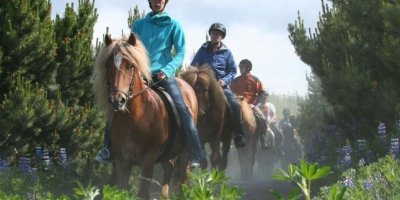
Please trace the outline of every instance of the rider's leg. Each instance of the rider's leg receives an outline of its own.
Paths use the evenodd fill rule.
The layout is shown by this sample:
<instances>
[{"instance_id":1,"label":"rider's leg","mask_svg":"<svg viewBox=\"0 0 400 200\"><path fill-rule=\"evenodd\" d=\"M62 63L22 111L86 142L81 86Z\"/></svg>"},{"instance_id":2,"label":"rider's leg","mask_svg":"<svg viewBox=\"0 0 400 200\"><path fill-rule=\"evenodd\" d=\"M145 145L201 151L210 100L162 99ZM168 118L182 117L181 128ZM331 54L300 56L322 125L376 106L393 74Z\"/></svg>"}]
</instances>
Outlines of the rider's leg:
<instances>
[{"instance_id":1,"label":"rider's leg","mask_svg":"<svg viewBox=\"0 0 400 200\"><path fill-rule=\"evenodd\" d=\"M233 121L235 138L234 139L235 145L237 148L245 146L245 141L243 128L242 123L240 118L241 114L241 110L239 102L237 101L235 96L229 88L224 88L224 93L231 108L233 113Z\"/></svg>"},{"instance_id":2,"label":"rider's leg","mask_svg":"<svg viewBox=\"0 0 400 200\"><path fill-rule=\"evenodd\" d=\"M178 86L178 84L175 78L169 78L165 79L159 83L166 91L170 95L174 102L180 119L181 125L181 129L186 138L187 145L190 151L190 156L189 158L191 162L191 167L196 167L200 166L200 161L205 159L205 155L199 138L197 132L194 121L183 99L182 93Z\"/></svg>"},{"instance_id":3,"label":"rider's leg","mask_svg":"<svg viewBox=\"0 0 400 200\"><path fill-rule=\"evenodd\" d=\"M265 149L269 147L269 145L267 145L267 125L265 117L262 111L257 107L253 107L253 109L254 115L255 115L259 125L260 125L259 132L258 131L260 144L262 149Z\"/></svg>"},{"instance_id":4,"label":"rider's leg","mask_svg":"<svg viewBox=\"0 0 400 200\"><path fill-rule=\"evenodd\" d=\"M104 145L103 149L100 150L97 154L95 158L96 161L101 162L109 161L111 158L111 141L110 136L111 128L111 124L110 122L106 122L105 132L104 137Z\"/></svg>"}]
</instances>

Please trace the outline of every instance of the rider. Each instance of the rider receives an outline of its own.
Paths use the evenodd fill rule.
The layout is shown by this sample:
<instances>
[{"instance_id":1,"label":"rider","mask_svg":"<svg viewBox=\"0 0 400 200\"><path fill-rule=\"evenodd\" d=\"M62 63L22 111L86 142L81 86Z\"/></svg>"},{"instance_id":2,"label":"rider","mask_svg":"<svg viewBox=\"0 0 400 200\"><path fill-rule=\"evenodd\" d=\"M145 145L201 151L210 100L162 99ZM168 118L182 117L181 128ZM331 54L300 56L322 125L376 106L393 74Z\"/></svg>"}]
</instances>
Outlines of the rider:
<instances>
[{"instance_id":1,"label":"rider","mask_svg":"<svg viewBox=\"0 0 400 200\"><path fill-rule=\"evenodd\" d=\"M269 101L269 94L268 92L260 98L260 103L258 104L257 105L264 114L264 115L266 118L268 128L273 132L277 141L280 141L276 143L275 142L276 147L280 149L280 152L283 145L284 134L278 129L276 122L277 116L276 118L276 113L275 106L271 103Z\"/></svg>"},{"instance_id":2,"label":"rider","mask_svg":"<svg viewBox=\"0 0 400 200\"><path fill-rule=\"evenodd\" d=\"M201 160L205 159L205 155L198 136L194 121L185 103L177 82L174 76L176 71L182 64L185 52L185 35L180 23L170 17L164 10L168 0L148 0L152 12L148 13L143 19L138 20L133 23L131 29L141 40L148 51L151 64L151 72L156 83L164 88L166 92L170 95L174 102L180 119L182 132L186 137L187 145L190 149L190 167L199 167ZM175 51L175 56L171 53L173 47ZM98 155L104 160L102 152Z\"/></svg>"},{"instance_id":3,"label":"rider","mask_svg":"<svg viewBox=\"0 0 400 200\"><path fill-rule=\"evenodd\" d=\"M233 112L233 119L235 139L234 140L236 147L243 147L245 144L243 127L241 122L240 115L240 105L235 96L229 88L228 86L235 76L237 72L236 65L232 53L222 41L226 35L226 29L224 25L220 23L213 23L210 27L208 32L211 38L211 41L208 41L201 46L195 55L191 63L192 66L196 66L198 67L207 64L211 66L216 76L216 78L223 89L224 93Z\"/></svg>"},{"instance_id":4,"label":"rider","mask_svg":"<svg viewBox=\"0 0 400 200\"><path fill-rule=\"evenodd\" d=\"M289 108L284 108L283 110L283 114L284 118L279 122L279 126L282 131L282 133L284 133L285 140L287 143L292 142L296 139L294 139L295 135L294 132L294 128L292 122L290 110ZM291 143L290 145L292 145Z\"/></svg>"},{"instance_id":5,"label":"rider","mask_svg":"<svg viewBox=\"0 0 400 200\"><path fill-rule=\"evenodd\" d=\"M263 97L266 93L263 85L259 78L251 74L252 66L251 60L244 59L239 62L239 67L241 75L235 78L230 85L231 90L237 95L243 96L253 109L254 114L260 125L260 130L259 128L261 146L263 149L267 148L265 141L266 140L265 135L267 130L267 126L265 117L261 110L257 107L255 105L259 102L259 98Z\"/></svg>"}]
</instances>

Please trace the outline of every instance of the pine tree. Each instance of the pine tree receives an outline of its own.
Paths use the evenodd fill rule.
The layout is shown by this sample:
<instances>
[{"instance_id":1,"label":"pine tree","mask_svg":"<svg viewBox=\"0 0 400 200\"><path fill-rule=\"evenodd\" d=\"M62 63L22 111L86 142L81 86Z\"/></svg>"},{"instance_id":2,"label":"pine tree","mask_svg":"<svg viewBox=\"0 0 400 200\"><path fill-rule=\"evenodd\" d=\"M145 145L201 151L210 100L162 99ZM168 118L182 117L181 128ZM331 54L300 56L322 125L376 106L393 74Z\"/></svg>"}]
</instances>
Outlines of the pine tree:
<instances>
[{"instance_id":1,"label":"pine tree","mask_svg":"<svg viewBox=\"0 0 400 200\"><path fill-rule=\"evenodd\" d=\"M56 40L58 44L56 61L59 63L57 74L57 82L60 88L62 99L71 103L69 104L75 104L84 105L88 102L92 101L93 97L91 90L92 83L91 78L94 60L94 48L92 44L93 34L93 28L98 16L97 11L90 0L80 0L77 13L74 9L74 4L66 4L65 12L63 17L57 15L55 21Z\"/></svg>"},{"instance_id":2,"label":"pine tree","mask_svg":"<svg viewBox=\"0 0 400 200\"><path fill-rule=\"evenodd\" d=\"M29 81L36 82L40 85L50 86L54 86L55 82L55 77L56 65L54 61L56 52L56 45L54 41L54 33L53 26L50 15L51 13L51 4L49 0L11 0L7 1L0 1L0 98L15 86L15 79L19 73Z\"/></svg>"},{"instance_id":3,"label":"pine tree","mask_svg":"<svg viewBox=\"0 0 400 200\"><path fill-rule=\"evenodd\" d=\"M333 107L337 121L344 126L355 119L361 127L358 131L359 136L364 135L372 136L374 132L368 131L376 127L378 121L383 121L390 127L394 127L394 123L399 117L399 113L394 109L399 106L400 92L397 88L400 83L399 75L400 71L400 61L396 58L400 57L400 35L398 30L400 11L398 2L383 0L352 0L348 1L338 0L333 0L331 9L322 2L322 12L317 28L313 34L309 29L307 36L303 21L300 16L295 23L289 25L290 38L300 58L311 67L313 73L319 77L321 81L322 93Z\"/></svg>"},{"instance_id":4,"label":"pine tree","mask_svg":"<svg viewBox=\"0 0 400 200\"><path fill-rule=\"evenodd\" d=\"M23 79L25 78L18 77L16 83L16 89L11 91L4 96L4 100L1 102L0 123L0 150L2 158L7 158L32 155L36 146L45 147L50 150L53 155L62 147L67 149L72 160L74 168L80 176L93 170L88 168L93 167L93 158L96 152L100 147L103 134L104 124L103 118L96 109L88 105L84 107L80 106L67 107L61 100L60 96L49 100L45 89L37 85L33 85ZM17 160L10 160L14 162Z\"/></svg>"},{"instance_id":5,"label":"pine tree","mask_svg":"<svg viewBox=\"0 0 400 200\"><path fill-rule=\"evenodd\" d=\"M143 10L142 14L140 14L139 7L136 5L133 11L133 14L131 9L129 12L128 17L128 27L131 28L133 23L137 20L143 18L145 16L145 12Z\"/></svg>"}]
</instances>

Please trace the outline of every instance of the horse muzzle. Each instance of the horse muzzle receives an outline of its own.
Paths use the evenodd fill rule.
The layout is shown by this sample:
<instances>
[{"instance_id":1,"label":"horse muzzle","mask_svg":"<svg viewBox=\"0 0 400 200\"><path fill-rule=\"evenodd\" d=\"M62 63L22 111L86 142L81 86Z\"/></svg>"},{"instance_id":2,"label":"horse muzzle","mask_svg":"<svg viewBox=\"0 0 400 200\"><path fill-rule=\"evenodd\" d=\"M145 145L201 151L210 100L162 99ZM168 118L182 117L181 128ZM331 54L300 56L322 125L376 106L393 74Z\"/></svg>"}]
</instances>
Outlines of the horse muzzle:
<instances>
[{"instance_id":1,"label":"horse muzzle","mask_svg":"<svg viewBox=\"0 0 400 200\"><path fill-rule=\"evenodd\" d=\"M128 100L128 96L125 94L121 92L117 92L115 93L110 95L109 98L109 102L111 106L113 111L116 112L122 112L127 110L126 107L127 102Z\"/></svg>"}]
</instances>

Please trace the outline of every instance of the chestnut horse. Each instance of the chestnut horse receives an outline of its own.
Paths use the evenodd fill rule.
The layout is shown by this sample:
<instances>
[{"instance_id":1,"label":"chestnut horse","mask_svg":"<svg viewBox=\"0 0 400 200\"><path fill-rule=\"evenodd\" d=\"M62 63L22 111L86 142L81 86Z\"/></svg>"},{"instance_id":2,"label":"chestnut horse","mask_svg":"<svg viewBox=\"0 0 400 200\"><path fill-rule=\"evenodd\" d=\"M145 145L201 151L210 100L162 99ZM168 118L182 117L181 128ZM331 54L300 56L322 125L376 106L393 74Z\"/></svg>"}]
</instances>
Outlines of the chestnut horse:
<instances>
[{"instance_id":1,"label":"chestnut horse","mask_svg":"<svg viewBox=\"0 0 400 200\"><path fill-rule=\"evenodd\" d=\"M256 159L256 155L257 149L259 142L260 125L253 113L251 106L247 102L245 98L238 96L237 98L240 102L242 113L242 117L243 128L245 135L245 140L246 144L245 147L237 149L238 153L239 161L241 172L241 177L247 179L252 177L254 169Z\"/></svg>"},{"instance_id":2,"label":"chestnut horse","mask_svg":"<svg viewBox=\"0 0 400 200\"><path fill-rule=\"evenodd\" d=\"M198 103L198 124L197 126L200 139L203 146L207 143L209 144L211 150L211 154L209 158L211 163L211 167L216 169L223 170L227 168L227 160L231 142L233 130L233 127L230 119L231 115L227 100L225 96L222 88L216 79L213 71L207 64L198 68L196 67L190 67L180 73L180 77L190 84L194 88ZM203 164L204 169L208 164ZM221 148L221 143L222 145L222 151Z\"/></svg>"},{"instance_id":3,"label":"chestnut horse","mask_svg":"<svg viewBox=\"0 0 400 200\"><path fill-rule=\"evenodd\" d=\"M141 177L138 196L143 199L150 199L150 184L153 178L153 172L155 163L160 160L164 172L162 186L162 197L169 198L169 184L176 161L177 156L182 155L185 145L183 135L177 133L176 123L169 114L166 106L158 94L147 85L152 85L152 80L147 53L142 43L131 32L129 38L125 37L114 41L109 35L105 35L105 45L101 50L96 59L94 87L97 102L111 122L111 137L113 165L113 183L122 188L128 188L131 169L133 165L138 165L141 170ZM178 82L183 94L185 102L196 123L197 117L197 100L192 87L179 78ZM185 170L183 165L181 170ZM186 173L181 173L183 177Z\"/></svg>"}]
</instances>

